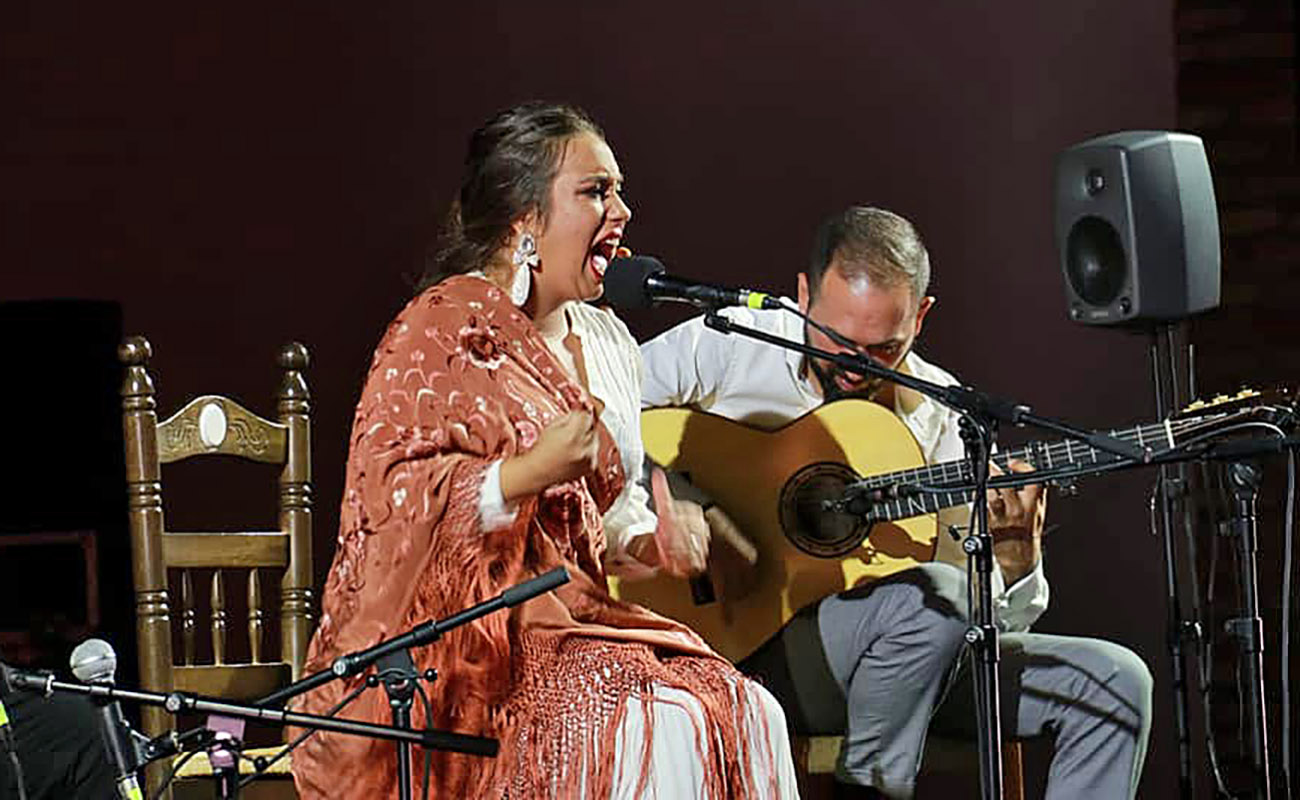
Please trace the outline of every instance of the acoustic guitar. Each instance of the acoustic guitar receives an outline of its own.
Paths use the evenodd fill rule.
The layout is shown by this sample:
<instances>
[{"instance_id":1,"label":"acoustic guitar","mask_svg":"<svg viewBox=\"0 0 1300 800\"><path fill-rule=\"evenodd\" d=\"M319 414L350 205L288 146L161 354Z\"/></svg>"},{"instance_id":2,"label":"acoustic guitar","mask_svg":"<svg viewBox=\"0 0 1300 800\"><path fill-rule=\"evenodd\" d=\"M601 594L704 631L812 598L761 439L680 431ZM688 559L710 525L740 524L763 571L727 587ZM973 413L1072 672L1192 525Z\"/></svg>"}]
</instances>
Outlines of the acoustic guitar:
<instances>
[{"instance_id":1,"label":"acoustic guitar","mask_svg":"<svg viewBox=\"0 0 1300 800\"><path fill-rule=\"evenodd\" d=\"M967 491L898 493L894 487L955 485L968 479L969 467L962 461L926 465L914 436L896 415L876 403L854 399L828 403L774 431L764 431L714 415L686 409L651 409L641 415L646 453L659 464L684 473L735 521L759 551L751 590L733 597L702 590L683 579L660 576L641 581L611 580L614 594L690 625L727 658L740 661L778 631L800 609L827 596L932 559L938 534L937 511L970 502ZM1195 437L1252 421L1290 425L1293 413L1290 392L1245 392L1194 404L1165 422L1110 432L1117 437L1162 453ZM1011 457L1026 461L1045 473L1067 466L1092 466L1098 473L1118 463L1119 458L1069 440L1001 452L993 459L1004 468ZM880 490L877 502L861 515L825 511L822 501L839 499L848 485L863 479Z\"/></svg>"}]
</instances>

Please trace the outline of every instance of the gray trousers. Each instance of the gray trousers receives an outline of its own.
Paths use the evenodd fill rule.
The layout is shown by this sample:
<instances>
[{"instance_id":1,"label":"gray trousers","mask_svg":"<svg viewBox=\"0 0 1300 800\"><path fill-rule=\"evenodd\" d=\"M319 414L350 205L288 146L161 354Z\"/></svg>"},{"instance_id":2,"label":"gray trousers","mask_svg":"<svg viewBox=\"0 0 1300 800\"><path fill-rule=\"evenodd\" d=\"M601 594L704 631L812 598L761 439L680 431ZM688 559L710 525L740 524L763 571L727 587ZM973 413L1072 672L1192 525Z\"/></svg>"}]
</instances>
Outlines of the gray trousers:
<instances>
[{"instance_id":1,"label":"gray trousers","mask_svg":"<svg viewBox=\"0 0 1300 800\"><path fill-rule=\"evenodd\" d=\"M974 688L963 653L966 624L966 575L952 565L933 563L910 569L864 588L829 597L798 616L740 667L763 680L786 708L793 730L807 734L843 733L845 739L837 774L841 781L874 787L890 798L911 798L928 730L967 736L975 734ZM1103 640L1029 633L1001 635L1000 687L1003 732L1016 738L1049 737L1055 746L1045 795L1050 800L1135 797L1150 727L1152 678L1144 662L1129 649Z\"/></svg>"}]
</instances>

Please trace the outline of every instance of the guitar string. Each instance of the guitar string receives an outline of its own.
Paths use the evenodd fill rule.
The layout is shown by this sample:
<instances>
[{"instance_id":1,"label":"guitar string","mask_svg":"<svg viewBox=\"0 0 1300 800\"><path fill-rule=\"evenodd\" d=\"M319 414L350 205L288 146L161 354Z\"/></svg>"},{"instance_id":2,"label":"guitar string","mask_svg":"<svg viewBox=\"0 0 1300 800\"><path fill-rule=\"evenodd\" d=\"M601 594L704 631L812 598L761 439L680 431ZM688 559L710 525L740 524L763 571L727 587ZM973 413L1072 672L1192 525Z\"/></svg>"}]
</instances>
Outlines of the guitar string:
<instances>
[{"instance_id":1,"label":"guitar string","mask_svg":"<svg viewBox=\"0 0 1300 800\"><path fill-rule=\"evenodd\" d=\"M1055 443L1030 442L1024 447L995 454L992 460L1005 470L1007 462L1013 458L1041 463L1049 469L1054 466L1053 457L1064 464L1080 464L1089 460L1096 465L1119 465L1124 461L1121 457L1098 450L1090 445L1065 440ZM883 517L874 510L867 517L878 521L900 518L906 513L931 513L967 500L971 492L962 490L933 490L922 496L895 497L883 500L877 507L891 513ZM949 461L866 478L859 482L866 488L878 488L901 482L912 482L964 480L969 476L969 465L963 461ZM1172 421L1166 429L1165 423L1142 425L1120 431L1112 429L1110 435L1122 441L1143 444L1144 434L1154 441L1165 440L1167 434L1180 435L1214 420L1230 416L1234 412L1223 412L1190 419ZM1152 447L1155 454L1167 452L1173 447ZM907 481L908 478L923 480Z\"/></svg>"},{"instance_id":2,"label":"guitar string","mask_svg":"<svg viewBox=\"0 0 1300 800\"><path fill-rule=\"evenodd\" d=\"M932 513L947 507L958 505L968 500L972 492L959 490L933 490L921 497L911 496L904 498L887 499L877 506L883 513L874 509L866 516L872 522L903 518L916 514ZM1243 429L1264 423L1247 421L1234 424L1228 428L1204 433L1178 445L1185 446L1212 436ZM1108 471L1124 466L1124 459L1109 456L1104 462L1094 458L1093 464L1098 464L1097 473ZM1191 425L1183 425L1183 433L1188 428L1198 427L1207 420L1206 416L1189 421ZM1046 470L1045 478L1051 480L1051 470ZM1217 415L1217 419L1233 415L1226 413ZM957 478L964 479L968 469ZM1174 448L1164 448L1161 452L1167 452ZM1013 453L1001 454L1009 458ZM962 462L949 462L957 465ZM908 501L904 509L904 500Z\"/></svg>"},{"instance_id":3,"label":"guitar string","mask_svg":"<svg viewBox=\"0 0 1300 800\"><path fill-rule=\"evenodd\" d=\"M1079 463L1087 457L1094 463L1099 463L1103 457L1110 459L1120 458L1087 445L1066 440L1055 444L1032 443L1028 446L994 454L993 461L1003 461L999 466L1005 469L1006 461L1012 458L1023 459L1035 447L1042 448L1044 467L1052 467L1053 458L1068 463ZM962 459L917 467L865 478L864 483L871 485L885 485L905 476L911 477L928 476L937 474L944 479L953 478L962 479L969 473L968 466ZM1132 435L1137 442L1142 438L1137 429L1129 429L1122 433L1111 431L1111 435L1120 440L1129 441ZM1164 433L1164 427L1162 423L1141 428L1148 433ZM1189 428L1204 421L1205 420L1190 421L1174 433L1184 433ZM1153 449L1155 453L1163 452L1168 447ZM1059 453L1065 453L1066 459L1060 459Z\"/></svg>"}]
</instances>

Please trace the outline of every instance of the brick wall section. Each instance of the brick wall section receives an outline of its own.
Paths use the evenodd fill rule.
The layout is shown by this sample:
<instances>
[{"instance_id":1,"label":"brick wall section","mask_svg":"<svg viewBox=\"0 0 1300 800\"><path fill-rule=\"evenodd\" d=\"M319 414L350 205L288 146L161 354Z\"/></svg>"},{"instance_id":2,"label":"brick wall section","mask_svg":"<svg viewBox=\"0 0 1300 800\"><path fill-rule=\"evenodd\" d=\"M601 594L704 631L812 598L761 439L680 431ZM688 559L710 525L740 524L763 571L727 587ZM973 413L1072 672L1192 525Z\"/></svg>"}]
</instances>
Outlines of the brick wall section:
<instances>
[{"instance_id":1,"label":"brick wall section","mask_svg":"<svg viewBox=\"0 0 1300 800\"><path fill-rule=\"evenodd\" d=\"M1179 128L1201 135L1206 141L1215 181L1224 245L1222 307L1193 326L1202 385L1211 389L1264 380L1281 380L1300 373L1300 336L1296 336L1300 295L1300 173L1295 166L1297 147L1294 14L1290 2L1255 0L1229 7L1200 0L1180 0L1176 17L1179 69Z\"/></svg>"},{"instance_id":2,"label":"brick wall section","mask_svg":"<svg viewBox=\"0 0 1300 800\"><path fill-rule=\"evenodd\" d=\"M1190 335L1197 348L1198 383L1202 393L1228 390L1244 384L1269 385L1300 381L1300 171L1297 167L1296 13L1291 2L1264 0L1231 3L1179 0L1175 14L1180 128L1205 138L1215 182L1223 241L1222 308L1193 322ZM1279 668L1284 471L1276 464L1271 464L1260 504L1260 587L1266 627L1266 669L1272 750L1281 753ZM1236 653L1231 641L1217 634L1214 723L1231 786L1241 787L1246 776L1238 750L1237 705L1234 677ZM1228 549L1233 542L1220 540L1217 608L1212 629L1218 631L1235 606L1235 575ZM1274 777L1280 782L1279 763L1274 759Z\"/></svg>"}]
</instances>

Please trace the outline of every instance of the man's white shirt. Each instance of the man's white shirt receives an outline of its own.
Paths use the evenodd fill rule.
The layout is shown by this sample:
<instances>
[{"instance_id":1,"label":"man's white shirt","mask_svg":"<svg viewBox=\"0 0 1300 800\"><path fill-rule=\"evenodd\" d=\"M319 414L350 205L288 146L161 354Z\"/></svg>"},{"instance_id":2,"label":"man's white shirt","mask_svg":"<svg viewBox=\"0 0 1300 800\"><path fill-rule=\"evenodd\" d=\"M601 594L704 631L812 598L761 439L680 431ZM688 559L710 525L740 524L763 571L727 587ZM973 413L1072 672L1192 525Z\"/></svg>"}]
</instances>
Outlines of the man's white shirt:
<instances>
[{"instance_id":1,"label":"man's white shirt","mask_svg":"<svg viewBox=\"0 0 1300 800\"><path fill-rule=\"evenodd\" d=\"M640 346L645 368L642 390L642 407L689 406L767 430L779 428L822 404L822 397L803 368L803 355L735 333L726 335L706 327L698 316L667 331ZM958 460L965 456L956 413L930 398L899 387L894 411L916 438L927 464ZM1048 607L1049 589L1041 562L1030 572L1008 588L999 569L993 571L993 597L999 628L1006 631L1026 631ZM735 308L721 312L736 323L799 342L805 342L804 321L790 311ZM947 534L950 525L965 529L970 508L958 506L941 512L936 559L964 566L965 556L956 540ZM952 375L912 352L906 356L901 369L919 378L942 384L959 383Z\"/></svg>"}]
</instances>

